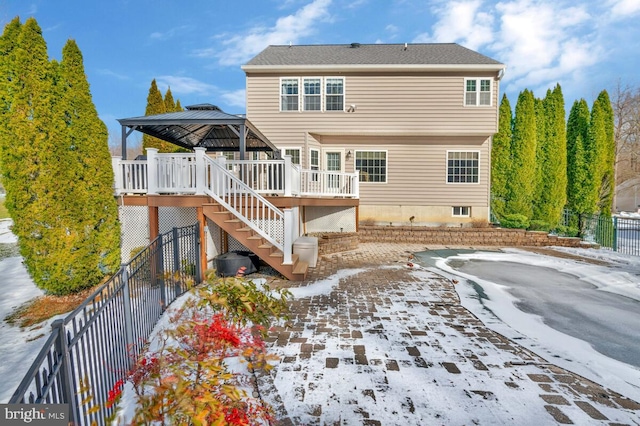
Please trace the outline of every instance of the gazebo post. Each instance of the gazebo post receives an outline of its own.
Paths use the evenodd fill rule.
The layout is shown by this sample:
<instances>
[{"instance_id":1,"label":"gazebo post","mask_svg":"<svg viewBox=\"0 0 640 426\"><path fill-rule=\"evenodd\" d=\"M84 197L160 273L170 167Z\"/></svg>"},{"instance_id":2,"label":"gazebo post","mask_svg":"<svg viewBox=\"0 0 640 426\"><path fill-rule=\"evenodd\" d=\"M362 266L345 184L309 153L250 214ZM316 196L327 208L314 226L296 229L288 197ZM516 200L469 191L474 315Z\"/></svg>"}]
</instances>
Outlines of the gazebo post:
<instances>
[{"instance_id":1,"label":"gazebo post","mask_svg":"<svg viewBox=\"0 0 640 426\"><path fill-rule=\"evenodd\" d=\"M127 136L126 126L122 125L121 128L122 128L121 139L121 156L122 160L126 160L127 158L127 146L126 142Z\"/></svg>"},{"instance_id":2,"label":"gazebo post","mask_svg":"<svg viewBox=\"0 0 640 426\"><path fill-rule=\"evenodd\" d=\"M244 123L243 123L239 125L239 144L240 160L245 160L246 154L246 127Z\"/></svg>"}]
</instances>

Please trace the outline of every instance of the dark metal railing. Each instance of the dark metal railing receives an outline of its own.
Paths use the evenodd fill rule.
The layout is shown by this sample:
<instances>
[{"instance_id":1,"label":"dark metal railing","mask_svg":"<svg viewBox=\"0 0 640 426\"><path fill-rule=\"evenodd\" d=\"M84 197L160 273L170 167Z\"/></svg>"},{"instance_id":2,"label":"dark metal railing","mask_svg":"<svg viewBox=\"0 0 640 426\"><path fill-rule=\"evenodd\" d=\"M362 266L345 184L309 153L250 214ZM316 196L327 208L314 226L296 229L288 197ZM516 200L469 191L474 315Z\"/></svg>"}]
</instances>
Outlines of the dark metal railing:
<instances>
[{"instance_id":1,"label":"dark metal railing","mask_svg":"<svg viewBox=\"0 0 640 426\"><path fill-rule=\"evenodd\" d=\"M566 209L563 213L563 225L567 228L572 228L578 231L581 238L586 241L599 244L602 248L611 250L625 254L640 256L640 219L615 216L609 216L594 214L577 214Z\"/></svg>"},{"instance_id":2,"label":"dark metal railing","mask_svg":"<svg viewBox=\"0 0 640 426\"><path fill-rule=\"evenodd\" d=\"M75 310L64 318L53 322L51 334L12 397L9 403L65 403L70 405L70 422L78 425L105 424L105 418L113 414L113 407L107 407L108 393L119 379L124 378L132 365L133 360L138 356L158 320L167 306L188 289L189 284L201 282L199 223L189 227L177 228L159 236L114 275Z\"/></svg>"}]
</instances>

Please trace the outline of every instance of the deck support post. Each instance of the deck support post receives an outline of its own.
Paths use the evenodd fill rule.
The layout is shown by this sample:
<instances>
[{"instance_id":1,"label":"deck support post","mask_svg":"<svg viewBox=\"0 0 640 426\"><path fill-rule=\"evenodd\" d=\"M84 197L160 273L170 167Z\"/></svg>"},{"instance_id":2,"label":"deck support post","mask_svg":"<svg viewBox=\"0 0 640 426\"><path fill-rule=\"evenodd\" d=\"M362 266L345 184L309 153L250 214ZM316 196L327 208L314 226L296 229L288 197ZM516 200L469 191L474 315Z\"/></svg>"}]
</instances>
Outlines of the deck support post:
<instances>
[{"instance_id":1,"label":"deck support post","mask_svg":"<svg viewBox=\"0 0 640 426\"><path fill-rule=\"evenodd\" d=\"M285 197L292 197L292 163L290 155L283 155L284 163L284 180L283 184L284 194Z\"/></svg>"},{"instance_id":2,"label":"deck support post","mask_svg":"<svg viewBox=\"0 0 640 426\"><path fill-rule=\"evenodd\" d=\"M156 155L158 152L158 148L146 148L147 156L147 193L150 195L157 194L158 183L157 178L158 175L157 170L157 166Z\"/></svg>"},{"instance_id":3,"label":"deck support post","mask_svg":"<svg viewBox=\"0 0 640 426\"><path fill-rule=\"evenodd\" d=\"M205 169L206 168L205 163L206 148L202 147L196 147L194 148L196 159L196 195L203 195L206 186L205 177L206 176Z\"/></svg>"},{"instance_id":4,"label":"deck support post","mask_svg":"<svg viewBox=\"0 0 640 426\"><path fill-rule=\"evenodd\" d=\"M112 156L112 166L114 174L114 191L117 196L123 191L123 178L122 167L120 166L121 158L120 156Z\"/></svg>"},{"instance_id":5,"label":"deck support post","mask_svg":"<svg viewBox=\"0 0 640 426\"><path fill-rule=\"evenodd\" d=\"M297 208L287 208L283 210L284 221L283 230L283 264L288 265L293 264L292 256L294 239L298 236Z\"/></svg>"}]
</instances>

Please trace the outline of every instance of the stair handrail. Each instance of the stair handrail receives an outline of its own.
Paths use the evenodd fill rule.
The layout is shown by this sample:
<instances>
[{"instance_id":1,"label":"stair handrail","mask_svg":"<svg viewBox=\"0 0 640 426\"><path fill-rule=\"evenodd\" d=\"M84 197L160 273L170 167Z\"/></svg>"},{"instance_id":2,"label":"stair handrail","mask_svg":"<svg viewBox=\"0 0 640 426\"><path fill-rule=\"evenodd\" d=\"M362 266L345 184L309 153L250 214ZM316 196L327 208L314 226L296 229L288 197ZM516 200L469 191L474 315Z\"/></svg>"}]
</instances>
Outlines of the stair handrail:
<instances>
[{"instance_id":1,"label":"stair handrail","mask_svg":"<svg viewBox=\"0 0 640 426\"><path fill-rule=\"evenodd\" d=\"M215 160L208 156L202 156L205 164L205 185L204 192L228 210L237 218L286 255L285 244L285 225L284 215L282 211L259 194L228 170L225 165L226 160L223 156ZM278 230L281 230L281 237L278 239Z\"/></svg>"}]
</instances>

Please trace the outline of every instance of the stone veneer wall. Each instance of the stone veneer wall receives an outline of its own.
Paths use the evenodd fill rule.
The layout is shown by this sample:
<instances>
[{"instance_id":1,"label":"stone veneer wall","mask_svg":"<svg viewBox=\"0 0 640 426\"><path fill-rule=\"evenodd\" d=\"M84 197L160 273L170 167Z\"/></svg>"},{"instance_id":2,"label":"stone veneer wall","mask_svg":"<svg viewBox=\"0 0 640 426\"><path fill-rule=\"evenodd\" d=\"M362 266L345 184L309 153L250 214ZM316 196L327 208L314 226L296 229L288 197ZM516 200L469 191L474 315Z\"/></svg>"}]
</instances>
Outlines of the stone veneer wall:
<instances>
[{"instance_id":1,"label":"stone veneer wall","mask_svg":"<svg viewBox=\"0 0 640 426\"><path fill-rule=\"evenodd\" d=\"M508 247L529 246L549 246L584 247L584 244L580 238L560 237L537 231L527 231L519 229L491 228L482 228L424 227L387 227L364 225L359 228L358 237L360 242L397 242L418 243L432 245L461 246L504 246Z\"/></svg>"}]
</instances>

